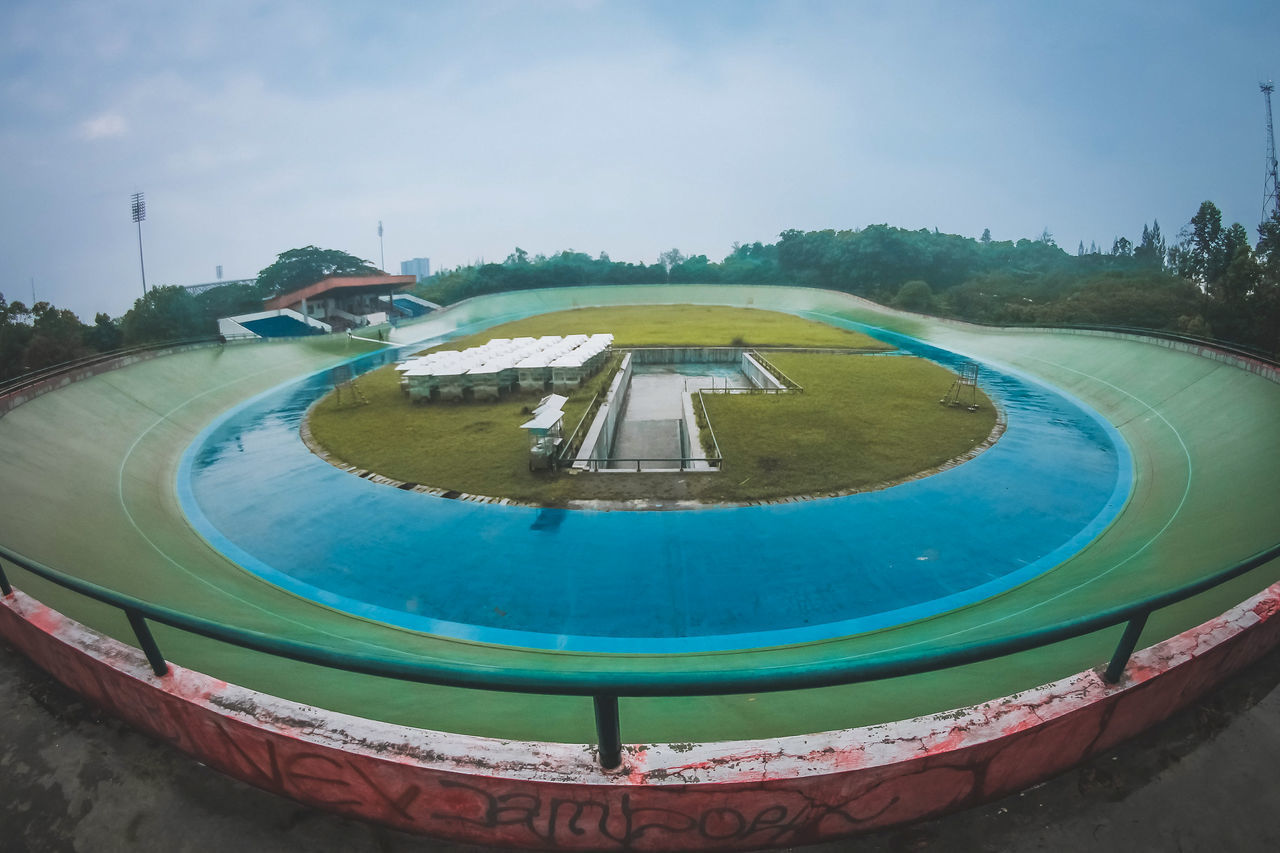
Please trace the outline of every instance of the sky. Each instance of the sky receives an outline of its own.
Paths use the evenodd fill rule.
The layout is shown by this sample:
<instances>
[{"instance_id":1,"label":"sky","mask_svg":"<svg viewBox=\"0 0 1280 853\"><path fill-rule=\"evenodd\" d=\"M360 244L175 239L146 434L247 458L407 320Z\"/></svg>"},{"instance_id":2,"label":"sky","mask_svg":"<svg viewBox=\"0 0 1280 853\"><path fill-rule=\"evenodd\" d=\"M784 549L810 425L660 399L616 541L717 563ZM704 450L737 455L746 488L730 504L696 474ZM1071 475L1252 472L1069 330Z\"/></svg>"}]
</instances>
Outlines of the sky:
<instances>
[{"instance_id":1,"label":"sky","mask_svg":"<svg viewBox=\"0 0 1280 853\"><path fill-rule=\"evenodd\" d=\"M397 274L401 260L429 256L433 269L504 258L518 246L533 254L573 250L646 264L671 247L721 260L736 242L774 242L784 229L854 229L877 223L1012 240L1049 233L1066 249L1140 237L1143 225L1158 220L1170 242L1206 199L1255 235L1264 202L1265 104L1258 81L1280 76L1280 2L752 2L490 1L381 3L221 0L215 3L6 0L0 10L0 288L9 300L50 301L90 322L97 311L121 316L142 293L137 226L130 219L130 195L144 191L148 212L140 233L148 285L191 284L253 276L285 250L308 245L345 250Z\"/></svg>"}]
</instances>

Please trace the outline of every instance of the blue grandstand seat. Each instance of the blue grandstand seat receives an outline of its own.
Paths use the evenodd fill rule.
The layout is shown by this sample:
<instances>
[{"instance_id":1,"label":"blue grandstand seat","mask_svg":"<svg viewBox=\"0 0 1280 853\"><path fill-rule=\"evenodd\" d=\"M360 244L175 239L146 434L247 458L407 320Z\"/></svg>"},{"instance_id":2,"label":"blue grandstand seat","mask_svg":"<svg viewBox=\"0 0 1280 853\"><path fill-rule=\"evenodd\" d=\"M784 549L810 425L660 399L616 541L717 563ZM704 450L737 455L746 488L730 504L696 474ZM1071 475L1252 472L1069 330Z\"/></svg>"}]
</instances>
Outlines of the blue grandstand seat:
<instances>
[{"instance_id":1,"label":"blue grandstand seat","mask_svg":"<svg viewBox=\"0 0 1280 853\"><path fill-rule=\"evenodd\" d=\"M307 324L292 317L283 315L251 320L241 321L241 325L255 334L264 337L294 337L322 333L321 329Z\"/></svg>"}]
</instances>

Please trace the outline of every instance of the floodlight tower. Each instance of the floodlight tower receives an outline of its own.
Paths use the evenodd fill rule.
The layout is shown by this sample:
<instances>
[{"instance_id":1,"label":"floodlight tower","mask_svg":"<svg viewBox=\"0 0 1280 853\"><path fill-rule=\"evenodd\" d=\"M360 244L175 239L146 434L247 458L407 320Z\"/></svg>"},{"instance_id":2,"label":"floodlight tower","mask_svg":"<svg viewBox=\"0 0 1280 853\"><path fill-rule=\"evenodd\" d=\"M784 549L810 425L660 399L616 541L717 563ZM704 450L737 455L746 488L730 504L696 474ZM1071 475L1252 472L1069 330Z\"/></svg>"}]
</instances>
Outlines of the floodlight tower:
<instances>
[{"instance_id":1,"label":"floodlight tower","mask_svg":"<svg viewBox=\"0 0 1280 853\"><path fill-rule=\"evenodd\" d=\"M143 292L145 298L147 291L145 276L145 266L143 258L143 251L141 231L141 223L146 217L146 207L144 193L138 192L132 195L131 204L132 221L137 224L140 262Z\"/></svg>"},{"instance_id":2,"label":"floodlight tower","mask_svg":"<svg viewBox=\"0 0 1280 853\"><path fill-rule=\"evenodd\" d=\"M1274 82L1268 81L1259 85L1264 96L1266 107L1267 150L1266 159L1266 176L1264 182L1263 220L1266 221L1280 209L1280 188L1277 176L1277 158L1274 135L1271 104L1271 94L1274 90Z\"/></svg>"}]
</instances>

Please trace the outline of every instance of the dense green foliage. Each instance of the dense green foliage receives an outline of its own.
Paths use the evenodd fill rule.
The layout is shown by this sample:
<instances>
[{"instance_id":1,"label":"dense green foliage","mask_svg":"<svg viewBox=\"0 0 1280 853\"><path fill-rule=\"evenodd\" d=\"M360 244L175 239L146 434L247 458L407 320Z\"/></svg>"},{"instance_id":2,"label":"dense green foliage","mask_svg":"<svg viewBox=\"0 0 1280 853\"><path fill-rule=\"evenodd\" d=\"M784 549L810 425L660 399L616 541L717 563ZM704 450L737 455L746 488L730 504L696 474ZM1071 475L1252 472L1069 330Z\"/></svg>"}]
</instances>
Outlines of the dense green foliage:
<instances>
[{"instance_id":1,"label":"dense green foliage","mask_svg":"<svg viewBox=\"0 0 1280 853\"><path fill-rule=\"evenodd\" d=\"M1224 228L1217 206L1205 201L1169 247L1158 223L1144 225L1138 242L1117 236L1108 252L1080 244L1075 256L1060 249L1046 229L1036 240L994 241L986 230L979 240L927 230L912 231L879 224L856 230L784 231L776 244L739 244L718 264L701 255L689 257L674 249L662 253L653 265L636 265L569 251L544 258L518 249L503 262L469 266L437 273L418 290L425 297L445 304L481 294L532 288L615 283L779 283L840 290L913 311L997 324L1096 324L1131 326L1216 338L1275 354L1280 351L1280 216L1260 226L1257 246L1250 246L1246 229L1238 224Z\"/></svg>"},{"instance_id":2,"label":"dense green foliage","mask_svg":"<svg viewBox=\"0 0 1280 853\"><path fill-rule=\"evenodd\" d=\"M994 241L988 229L977 239L925 230L911 231L881 224L853 230L783 231L777 243L736 244L720 262L670 249L650 265L615 261L568 250L548 257L516 249L504 262L472 265L438 273L417 288L420 296L446 304L477 295L513 290L592 284L709 283L772 283L820 287L852 293L906 310L995 324L1094 324L1145 328L1214 338L1280 357L1280 211L1258 227L1258 241L1251 245L1248 230L1238 223L1226 226L1216 205L1206 200L1168 246L1158 223L1144 226L1137 242L1117 236L1108 252L1081 243L1073 256L1057 246L1047 228L1036 240ZM98 313L93 326L84 325L73 313L42 302L30 307L0 298L0 379L122 346L216 333L216 318L260 310L264 298L333 275L377 272L369 263L344 252L309 246L281 253L253 284L231 283L195 294L176 286L154 288L118 321Z\"/></svg>"},{"instance_id":3,"label":"dense green foliage","mask_svg":"<svg viewBox=\"0 0 1280 853\"><path fill-rule=\"evenodd\" d=\"M340 250L322 249L313 245L280 253L275 262L259 272L256 283L259 290L265 297L289 292L314 283L332 275L376 274L380 272L368 262Z\"/></svg>"},{"instance_id":4,"label":"dense green foliage","mask_svg":"<svg viewBox=\"0 0 1280 853\"><path fill-rule=\"evenodd\" d=\"M184 287L170 285L151 288L118 320L98 312L91 327L82 323L74 313L42 301L29 308L20 302L7 303L0 293L0 380L126 346L217 335L217 318L260 311L265 300L278 291L308 284L334 273L360 273L374 271L366 262L345 253L311 246L284 252L251 283L231 282L194 294Z\"/></svg>"}]
</instances>

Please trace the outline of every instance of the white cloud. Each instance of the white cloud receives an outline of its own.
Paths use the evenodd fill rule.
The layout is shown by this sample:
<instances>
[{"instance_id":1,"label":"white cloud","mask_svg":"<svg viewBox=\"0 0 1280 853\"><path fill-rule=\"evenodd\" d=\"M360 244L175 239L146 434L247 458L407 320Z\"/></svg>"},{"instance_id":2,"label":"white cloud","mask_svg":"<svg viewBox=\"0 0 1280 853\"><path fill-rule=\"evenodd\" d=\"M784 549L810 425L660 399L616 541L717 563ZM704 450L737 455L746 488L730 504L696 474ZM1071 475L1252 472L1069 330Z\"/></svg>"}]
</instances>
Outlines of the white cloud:
<instances>
[{"instance_id":1,"label":"white cloud","mask_svg":"<svg viewBox=\"0 0 1280 853\"><path fill-rule=\"evenodd\" d=\"M89 140L117 137L125 135L129 129L128 123L124 117L116 113L105 113L89 119L81 123L80 130L82 137Z\"/></svg>"}]
</instances>

